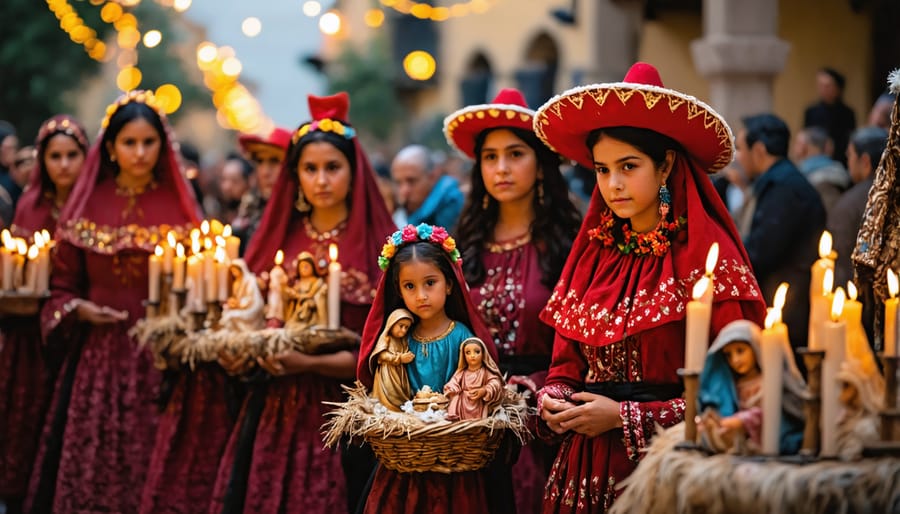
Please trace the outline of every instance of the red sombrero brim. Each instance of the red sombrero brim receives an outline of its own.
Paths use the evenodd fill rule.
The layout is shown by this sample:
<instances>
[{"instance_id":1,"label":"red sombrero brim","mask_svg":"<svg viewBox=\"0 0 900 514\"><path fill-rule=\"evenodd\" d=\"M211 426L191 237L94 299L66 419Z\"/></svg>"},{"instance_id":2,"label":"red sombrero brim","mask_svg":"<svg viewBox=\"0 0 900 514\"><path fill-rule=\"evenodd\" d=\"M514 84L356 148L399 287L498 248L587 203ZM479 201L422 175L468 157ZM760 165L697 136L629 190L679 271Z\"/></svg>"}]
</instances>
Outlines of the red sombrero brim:
<instances>
[{"instance_id":1,"label":"red sombrero brim","mask_svg":"<svg viewBox=\"0 0 900 514\"><path fill-rule=\"evenodd\" d=\"M732 131L723 118L708 105L694 97L673 90L655 86L621 82L617 83L586 85L568 90L552 98L536 111L533 128L538 137L554 151L589 168L593 168L592 154L586 143L587 137L592 130L606 127L627 126L650 129L663 134L679 142L690 155L709 173L715 173L731 163L734 151Z\"/></svg>"},{"instance_id":2,"label":"red sombrero brim","mask_svg":"<svg viewBox=\"0 0 900 514\"><path fill-rule=\"evenodd\" d=\"M447 116L444 121L444 134L449 145L470 158L475 159L474 151L476 138L482 130L504 127L512 127L532 131L534 111L518 105L510 104L482 104L463 108Z\"/></svg>"}]
</instances>

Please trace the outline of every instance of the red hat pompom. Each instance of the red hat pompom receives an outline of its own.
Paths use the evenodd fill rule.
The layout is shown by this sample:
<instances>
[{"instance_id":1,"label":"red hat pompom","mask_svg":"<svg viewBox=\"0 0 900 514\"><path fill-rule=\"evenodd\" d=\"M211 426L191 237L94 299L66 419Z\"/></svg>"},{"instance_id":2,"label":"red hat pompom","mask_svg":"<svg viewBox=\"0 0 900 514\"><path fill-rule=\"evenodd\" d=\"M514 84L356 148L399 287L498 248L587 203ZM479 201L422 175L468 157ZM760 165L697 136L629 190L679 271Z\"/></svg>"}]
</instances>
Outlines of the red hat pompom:
<instances>
[{"instance_id":1,"label":"red hat pompom","mask_svg":"<svg viewBox=\"0 0 900 514\"><path fill-rule=\"evenodd\" d=\"M341 92L328 96L322 96L308 95L308 104L311 117L312 120L332 119L334 120L349 121L348 117L349 105L349 95L345 92Z\"/></svg>"}]
</instances>

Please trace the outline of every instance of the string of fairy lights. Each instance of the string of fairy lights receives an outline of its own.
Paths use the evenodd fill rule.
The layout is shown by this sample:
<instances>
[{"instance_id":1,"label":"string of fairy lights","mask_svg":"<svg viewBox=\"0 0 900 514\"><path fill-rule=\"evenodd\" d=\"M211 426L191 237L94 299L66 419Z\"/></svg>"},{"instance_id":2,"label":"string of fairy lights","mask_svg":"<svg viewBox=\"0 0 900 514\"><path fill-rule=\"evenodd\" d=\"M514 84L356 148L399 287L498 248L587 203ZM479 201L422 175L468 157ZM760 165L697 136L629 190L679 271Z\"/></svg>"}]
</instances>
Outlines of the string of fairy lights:
<instances>
[{"instance_id":1,"label":"string of fairy lights","mask_svg":"<svg viewBox=\"0 0 900 514\"><path fill-rule=\"evenodd\" d=\"M142 43L145 48L154 48L162 42L163 34L158 30L152 29L141 32L139 19L130 10L140 4L141 0L78 0L100 8L100 20L114 27L116 34L114 40L103 41L98 38L96 30L86 24L67 0L45 0L48 8L58 20L61 28L73 42L82 45L86 53L95 61L108 62L114 58L117 67L116 86L124 92L138 89L144 77L138 65L138 45ZM222 127L250 133L266 133L275 125L264 113L260 103L239 80L243 66L232 47L216 45L208 41L197 45L197 67L203 73L203 83L211 93L213 103L217 110L217 121ZM369 28L380 28L384 23L387 9L424 20L441 21L485 12L501 0L471 0L454 2L448 5L436 5L408 0L378 0L377 6L365 11L363 21ZM313 18L318 17L319 30L326 36L339 36L345 25L341 11L335 8L325 9L318 0L305 0L301 7L303 14ZM408 53L403 62L403 67L408 76L415 80L429 80L436 70L436 59L423 49ZM154 93L169 114L178 110L182 102L181 91L173 84L162 84ZM262 23L259 18L251 16L242 20L241 31L247 37L256 37L263 31ZM192 0L154 0L157 4L181 13L191 8Z\"/></svg>"}]
</instances>

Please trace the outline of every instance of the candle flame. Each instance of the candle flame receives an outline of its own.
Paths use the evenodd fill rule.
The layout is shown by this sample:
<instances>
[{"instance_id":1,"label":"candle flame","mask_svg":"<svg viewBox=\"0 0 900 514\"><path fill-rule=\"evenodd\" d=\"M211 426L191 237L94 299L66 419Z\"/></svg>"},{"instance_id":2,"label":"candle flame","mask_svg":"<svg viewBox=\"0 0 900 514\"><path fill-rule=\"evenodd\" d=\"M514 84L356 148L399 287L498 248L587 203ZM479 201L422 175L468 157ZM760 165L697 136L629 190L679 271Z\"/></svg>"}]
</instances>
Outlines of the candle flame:
<instances>
[{"instance_id":1,"label":"candle flame","mask_svg":"<svg viewBox=\"0 0 900 514\"><path fill-rule=\"evenodd\" d=\"M177 257L182 258L184 258L185 254L185 248L183 244L179 243L178 243L176 247L176 251Z\"/></svg>"},{"instance_id":2,"label":"candle flame","mask_svg":"<svg viewBox=\"0 0 900 514\"><path fill-rule=\"evenodd\" d=\"M167 235L167 241L170 248L175 248L175 247L177 243L177 239L175 234L174 231L170 230Z\"/></svg>"},{"instance_id":3,"label":"candle flame","mask_svg":"<svg viewBox=\"0 0 900 514\"><path fill-rule=\"evenodd\" d=\"M854 302L857 298L858 292L856 287L853 281L848 281L847 286L847 293L850 300L854 300Z\"/></svg>"},{"instance_id":4,"label":"candle flame","mask_svg":"<svg viewBox=\"0 0 900 514\"><path fill-rule=\"evenodd\" d=\"M220 263L224 263L226 260L226 254L225 250L223 246L218 246L215 252L215 258L216 262Z\"/></svg>"},{"instance_id":5,"label":"candle flame","mask_svg":"<svg viewBox=\"0 0 900 514\"><path fill-rule=\"evenodd\" d=\"M338 255L338 250L337 245L333 243L329 245L329 257L331 262L333 262L337 261Z\"/></svg>"},{"instance_id":6,"label":"candle flame","mask_svg":"<svg viewBox=\"0 0 900 514\"><path fill-rule=\"evenodd\" d=\"M44 241L45 245L49 245L51 241L51 237L49 231L46 229L42 229L41 233Z\"/></svg>"},{"instance_id":7,"label":"candle flame","mask_svg":"<svg viewBox=\"0 0 900 514\"><path fill-rule=\"evenodd\" d=\"M833 289L834 281L834 271L830 268L826 268L823 277L823 282L822 295L826 296L832 293Z\"/></svg>"},{"instance_id":8,"label":"candle flame","mask_svg":"<svg viewBox=\"0 0 900 514\"><path fill-rule=\"evenodd\" d=\"M6 243L11 239L12 239L10 231L7 229L3 229L0 233L0 243L1 241L5 247L9 248L9 245Z\"/></svg>"},{"instance_id":9,"label":"candle flame","mask_svg":"<svg viewBox=\"0 0 900 514\"><path fill-rule=\"evenodd\" d=\"M44 239L40 231L36 231L34 234L33 239L34 239L34 243L39 249L44 247L45 243L44 244Z\"/></svg>"},{"instance_id":10,"label":"candle flame","mask_svg":"<svg viewBox=\"0 0 900 514\"><path fill-rule=\"evenodd\" d=\"M771 329L773 326L781 321L781 309L775 308L769 308L765 319L764 328L767 329Z\"/></svg>"},{"instance_id":11,"label":"candle flame","mask_svg":"<svg viewBox=\"0 0 900 514\"><path fill-rule=\"evenodd\" d=\"M775 294L773 301L773 307L779 311L782 310L785 304L786 296L787 292L789 288L789 284L782 282L778 287ZM780 312L779 313L779 319L780 317Z\"/></svg>"},{"instance_id":12,"label":"candle flame","mask_svg":"<svg viewBox=\"0 0 900 514\"><path fill-rule=\"evenodd\" d=\"M898 278L892 269L887 269L887 281L890 297L893 298L897 295L900 289L900 283L898 283Z\"/></svg>"},{"instance_id":13,"label":"candle flame","mask_svg":"<svg viewBox=\"0 0 900 514\"><path fill-rule=\"evenodd\" d=\"M223 227L222 236L226 238L233 236L232 235L232 228L230 224L226 224L224 228Z\"/></svg>"},{"instance_id":14,"label":"candle flame","mask_svg":"<svg viewBox=\"0 0 900 514\"><path fill-rule=\"evenodd\" d=\"M15 253L17 248L16 240L10 236L3 241L3 242L6 249L11 253ZM4 230L3 232L8 235L8 231Z\"/></svg>"},{"instance_id":15,"label":"candle flame","mask_svg":"<svg viewBox=\"0 0 900 514\"><path fill-rule=\"evenodd\" d=\"M199 239L193 239L192 242L192 252L195 256L201 252L201 245Z\"/></svg>"},{"instance_id":16,"label":"candle flame","mask_svg":"<svg viewBox=\"0 0 900 514\"><path fill-rule=\"evenodd\" d=\"M15 241L17 251L20 255L24 256L27 254L28 250L27 244L24 239L16 238Z\"/></svg>"},{"instance_id":17,"label":"candle flame","mask_svg":"<svg viewBox=\"0 0 900 514\"><path fill-rule=\"evenodd\" d=\"M716 266L718 258L719 252L719 246L717 242L714 242L710 247L707 255L705 267L706 275L712 276Z\"/></svg>"},{"instance_id":18,"label":"candle flame","mask_svg":"<svg viewBox=\"0 0 900 514\"><path fill-rule=\"evenodd\" d=\"M158 257L162 257L164 253L162 246L158 245L156 245L154 252L154 254Z\"/></svg>"},{"instance_id":19,"label":"candle flame","mask_svg":"<svg viewBox=\"0 0 900 514\"><path fill-rule=\"evenodd\" d=\"M209 234L210 229L210 225L209 221L205 220L201 223L201 227L200 229L202 233L204 236Z\"/></svg>"},{"instance_id":20,"label":"candle flame","mask_svg":"<svg viewBox=\"0 0 900 514\"><path fill-rule=\"evenodd\" d=\"M31 245L28 251L27 256L28 260L34 261L38 257L39 253L39 248L35 245Z\"/></svg>"},{"instance_id":21,"label":"candle flame","mask_svg":"<svg viewBox=\"0 0 900 514\"><path fill-rule=\"evenodd\" d=\"M217 247L225 247L226 245L226 241L224 237L222 236L216 236L215 241Z\"/></svg>"},{"instance_id":22,"label":"candle flame","mask_svg":"<svg viewBox=\"0 0 900 514\"><path fill-rule=\"evenodd\" d=\"M276 265L280 266L283 262L284 258L284 254L283 250L279 249L276 253L274 261Z\"/></svg>"},{"instance_id":23,"label":"candle flame","mask_svg":"<svg viewBox=\"0 0 900 514\"><path fill-rule=\"evenodd\" d=\"M839 319L843 310L844 305L845 301L845 295L844 291L842 287L838 287L834 295L834 299L832 303L831 312L831 317L832 321L837 322Z\"/></svg>"},{"instance_id":24,"label":"candle flame","mask_svg":"<svg viewBox=\"0 0 900 514\"><path fill-rule=\"evenodd\" d=\"M201 234L200 230L195 228L191 230L190 234L190 238L192 241L197 240L200 238Z\"/></svg>"},{"instance_id":25,"label":"candle flame","mask_svg":"<svg viewBox=\"0 0 900 514\"><path fill-rule=\"evenodd\" d=\"M710 284L710 280L708 276L703 276L696 282L693 288L692 292L692 296L694 300L700 300L707 290Z\"/></svg>"},{"instance_id":26,"label":"candle flame","mask_svg":"<svg viewBox=\"0 0 900 514\"><path fill-rule=\"evenodd\" d=\"M824 259L829 258L831 253L833 244L833 240L832 236L830 232L826 230L827 231L823 231L821 238L820 238L818 250L820 258Z\"/></svg>"},{"instance_id":27,"label":"candle flame","mask_svg":"<svg viewBox=\"0 0 900 514\"><path fill-rule=\"evenodd\" d=\"M206 250L209 250L213 248L213 241L209 237L205 237L203 245Z\"/></svg>"}]
</instances>

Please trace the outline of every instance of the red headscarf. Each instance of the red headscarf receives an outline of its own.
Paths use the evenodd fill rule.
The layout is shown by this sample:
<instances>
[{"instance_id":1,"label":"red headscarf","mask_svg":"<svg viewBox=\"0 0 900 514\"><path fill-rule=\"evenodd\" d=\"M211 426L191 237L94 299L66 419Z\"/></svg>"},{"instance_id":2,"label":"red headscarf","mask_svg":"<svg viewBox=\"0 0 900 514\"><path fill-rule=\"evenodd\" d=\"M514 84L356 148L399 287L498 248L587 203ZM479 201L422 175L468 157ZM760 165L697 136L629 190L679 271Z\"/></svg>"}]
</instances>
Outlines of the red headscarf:
<instances>
[{"instance_id":1,"label":"red headscarf","mask_svg":"<svg viewBox=\"0 0 900 514\"><path fill-rule=\"evenodd\" d=\"M11 230L15 236L30 238L34 232L44 229L55 232L57 220L54 215L55 199L49 196L52 192L47 189L52 184L44 164L44 158L45 148L50 139L57 134L63 134L72 138L86 155L89 144L84 127L70 115L56 115L45 121L39 129L35 143L37 158L34 169L31 175L29 185L18 201L15 216ZM83 177L82 173L76 181L76 187Z\"/></svg>"},{"instance_id":2,"label":"red headscarf","mask_svg":"<svg viewBox=\"0 0 900 514\"><path fill-rule=\"evenodd\" d=\"M389 280L391 269L389 266L378 282L376 294L363 331L359 356L357 364L357 379L367 387L371 389L373 382L372 371L368 365L369 357L374 349L385 323L385 288L394 286ZM493 343L490 332L484 324L481 317L472 301L462 270L461 261L450 261L450 265L453 270L455 279L454 290L458 291L461 295L465 310L466 319L455 320L469 327L476 337L480 338L488 349L495 363L499 361L497 350ZM376 255L370 257L373 263L377 263ZM447 253L442 250L441 254L447 257Z\"/></svg>"},{"instance_id":3,"label":"red headscarf","mask_svg":"<svg viewBox=\"0 0 900 514\"><path fill-rule=\"evenodd\" d=\"M178 209L175 213L167 210L172 207L163 205L146 206L166 211L163 216L169 220L168 224L175 226L197 224L201 218L198 202L181 172L177 157L177 143L164 112L157 105L152 92L135 90L123 95L107 109L108 116L104 120L103 126L88 154L78 182L74 188L59 220L59 236L79 247L96 249L96 245L86 242L78 233L77 225L89 211L96 211L100 216L91 216L90 221L98 225L107 225L112 228L120 228L114 213L106 213L98 203L103 201L93 196L98 186L115 178L116 166L103 156L104 136L108 121L123 106L133 102L144 103L158 115L166 134L166 144L162 146L156 167L157 190L162 194L171 194ZM119 237L101 249L106 252L113 252L127 248L139 248L151 252L158 242L158 234L131 234L126 237Z\"/></svg>"},{"instance_id":4,"label":"red headscarf","mask_svg":"<svg viewBox=\"0 0 900 514\"><path fill-rule=\"evenodd\" d=\"M552 146L566 151L565 156L585 162L586 136L593 129L623 125L660 131L678 142L691 153L696 147L704 156L678 152L667 183L672 197L671 209L674 218L686 217L687 227L676 234L668 252L660 257L620 253L616 247L605 247L589 237L588 231L598 226L602 215L609 210L598 189L594 189L588 211L559 280L541 318L563 336L590 345L601 346L621 341L624 337L684 318L692 286L704 274L707 253L713 241L719 243L719 258L714 273L715 284L714 301L745 301L749 306L743 312L755 314L753 321L761 322L765 314L765 305L744 248L733 221L700 163L711 167L718 166L723 155L731 155L730 140L721 135L732 133L715 111L691 97L663 88L655 69L642 62L632 68L654 78L650 86L635 80L621 83L586 86L559 95L540 108L535 117L536 130L540 126L539 136ZM579 128L577 134L570 133L576 124ZM696 119L707 120L698 125Z\"/></svg>"},{"instance_id":5,"label":"red headscarf","mask_svg":"<svg viewBox=\"0 0 900 514\"><path fill-rule=\"evenodd\" d=\"M342 264L364 272L373 285L381 274L375 258L383 240L383 235L394 230L395 226L388 212L378 188L372 168L357 138L352 137L356 163L353 173L349 204L350 211L345 231L341 236L340 259ZM260 222L256 237L251 239L244 258L252 271L269 269L277 251L285 246L283 241L290 236L288 230L292 217L301 215L295 207L300 187L297 170L287 168L288 164L286 159ZM308 100L312 120L301 125L297 132L309 127L311 123L327 119L340 121L346 126L349 106L349 96L343 92L332 96L320 97L309 95ZM294 146L303 143L303 138L295 133L289 155Z\"/></svg>"}]
</instances>

